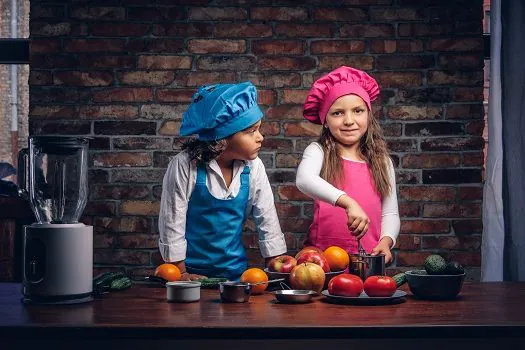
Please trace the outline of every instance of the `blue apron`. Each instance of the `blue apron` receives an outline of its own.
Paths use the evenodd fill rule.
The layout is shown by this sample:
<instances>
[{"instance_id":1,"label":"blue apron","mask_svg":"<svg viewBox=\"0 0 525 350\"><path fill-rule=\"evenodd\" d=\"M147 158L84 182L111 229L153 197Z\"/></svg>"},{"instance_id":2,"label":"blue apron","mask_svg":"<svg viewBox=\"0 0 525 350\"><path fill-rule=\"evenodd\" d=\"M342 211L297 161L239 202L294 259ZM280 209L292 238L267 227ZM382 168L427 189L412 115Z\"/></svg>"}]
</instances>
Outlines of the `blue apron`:
<instances>
[{"instance_id":1,"label":"blue apron","mask_svg":"<svg viewBox=\"0 0 525 350\"><path fill-rule=\"evenodd\" d=\"M204 165L199 165L198 168L196 184L188 204L186 228L187 251L185 263L188 272L213 277L224 277L230 280L238 280L247 267L247 260L242 241L242 230L246 215L246 207L249 196L249 177L250 169L246 165L241 175L241 183L239 192L235 198L226 200L216 199L209 191L206 184L206 169Z\"/></svg>"}]
</instances>

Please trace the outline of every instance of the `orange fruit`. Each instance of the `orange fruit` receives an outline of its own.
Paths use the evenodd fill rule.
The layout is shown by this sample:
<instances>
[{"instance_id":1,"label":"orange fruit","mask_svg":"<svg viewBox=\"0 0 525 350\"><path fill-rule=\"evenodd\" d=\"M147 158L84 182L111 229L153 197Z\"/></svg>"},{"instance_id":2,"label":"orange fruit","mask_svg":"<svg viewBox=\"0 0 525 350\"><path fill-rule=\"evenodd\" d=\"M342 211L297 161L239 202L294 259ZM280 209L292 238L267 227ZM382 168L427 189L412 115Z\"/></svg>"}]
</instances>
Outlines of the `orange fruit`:
<instances>
[{"instance_id":1,"label":"orange fruit","mask_svg":"<svg viewBox=\"0 0 525 350\"><path fill-rule=\"evenodd\" d=\"M331 271L341 271L347 268L349 264L349 256L347 252L343 249L337 246L330 246L324 251L324 255L327 261Z\"/></svg>"},{"instance_id":2,"label":"orange fruit","mask_svg":"<svg viewBox=\"0 0 525 350\"><path fill-rule=\"evenodd\" d=\"M268 281L268 276L264 271L259 268L250 268L245 270L241 276L240 281L242 282L255 283ZM252 294L259 294L263 293L266 289L269 284L266 283L255 286L252 286Z\"/></svg>"},{"instance_id":3,"label":"orange fruit","mask_svg":"<svg viewBox=\"0 0 525 350\"><path fill-rule=\"evenodd\" d=\"M154 273L155 276L163 278L167 280L168 281L176 281L180 279L181 278L181 274L180 269L176 266L172 264L168 263L164 263L164 264L159 265L156 269Z\"/></svg>"}]
</instances>

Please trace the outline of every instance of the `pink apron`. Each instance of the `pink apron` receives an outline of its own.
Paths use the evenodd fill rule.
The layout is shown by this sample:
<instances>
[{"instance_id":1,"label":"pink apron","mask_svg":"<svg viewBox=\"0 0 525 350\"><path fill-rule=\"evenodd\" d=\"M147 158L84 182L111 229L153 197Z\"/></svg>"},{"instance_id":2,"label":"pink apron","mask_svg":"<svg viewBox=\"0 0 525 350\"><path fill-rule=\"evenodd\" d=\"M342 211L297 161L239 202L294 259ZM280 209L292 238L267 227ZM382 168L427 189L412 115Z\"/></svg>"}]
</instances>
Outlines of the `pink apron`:
<instances>
[{"instance_id":1,"label":"pink apron","mask_svg":"<svg viewBox=\"0 0 525 350\"><path fill-rule=\"evenodd\" d=\"M369 230L361 240L362 247L369 253L379 242L381 231L382 205L380 195L375 189L375 185L369 171L368 165L363 162L359 162L343 159L344 167L345 181L342 190L346 192L349 196L358 202L361 207L367 214L370 220ZM347 215L344 209L319 200L314 200L314 219L309 229L309 233L304 245L315 246L323 250L333 245L341 247L351 254L357 254L357 241L348 228L347 223Z\"/></svg>"}]
</instances>

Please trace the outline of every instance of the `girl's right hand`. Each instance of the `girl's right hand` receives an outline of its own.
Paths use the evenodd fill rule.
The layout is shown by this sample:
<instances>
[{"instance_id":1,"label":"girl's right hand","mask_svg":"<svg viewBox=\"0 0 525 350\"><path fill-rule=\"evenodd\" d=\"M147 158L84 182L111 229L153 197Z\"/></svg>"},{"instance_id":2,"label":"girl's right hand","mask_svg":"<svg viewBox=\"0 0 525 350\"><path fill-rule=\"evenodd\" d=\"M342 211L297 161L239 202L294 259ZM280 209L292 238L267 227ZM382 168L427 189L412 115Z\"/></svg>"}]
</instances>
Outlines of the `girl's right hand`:
<instances>
[{"instance_id":1,"label":"girl's right hand","mask_svg":"<svg viewBox=\"0 0 525 350\"><path fill-rule=\"evenodd\" d=\"M349 205L345 208L348 218L348 227L351 232L357 239L361 239L365 235L368 230L370 222L369 217L355 200L351 199Z\"/></svg>"}]
</instances>

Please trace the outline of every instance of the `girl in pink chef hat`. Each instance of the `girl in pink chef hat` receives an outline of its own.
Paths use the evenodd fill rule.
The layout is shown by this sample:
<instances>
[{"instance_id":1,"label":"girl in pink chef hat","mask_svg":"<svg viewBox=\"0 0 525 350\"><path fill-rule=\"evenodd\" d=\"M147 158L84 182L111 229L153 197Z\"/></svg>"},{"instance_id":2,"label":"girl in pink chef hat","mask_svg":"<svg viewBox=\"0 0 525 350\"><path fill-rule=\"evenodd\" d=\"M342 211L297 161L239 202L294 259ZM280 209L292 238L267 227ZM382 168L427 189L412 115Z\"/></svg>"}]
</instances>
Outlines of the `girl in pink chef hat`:
<instances>
[{"instance_id":1,"label":"girl in pink chef hat","mask_svg":"<svg viewBox=\"0 0 525 350\"><path fill-rule=\"evenodd\" d=\"M296 184L299 190L314 199L314 216L305 244L324 249L334 245L341 247L351 254L357 254L359 239L366 252L373 255L384 254L387 265L392 261L391 249L395 244L399 231L400 223L396 193L395 172L381 128L373 113L371 102L376 99L380 92L377 82L365 72L351 67L342 66L317 80L310 90L305 101L303 115L309 121L323 126L321 135L317 141L310 144L305 150L297 172Z\"/></svg>"}]
</instances>

